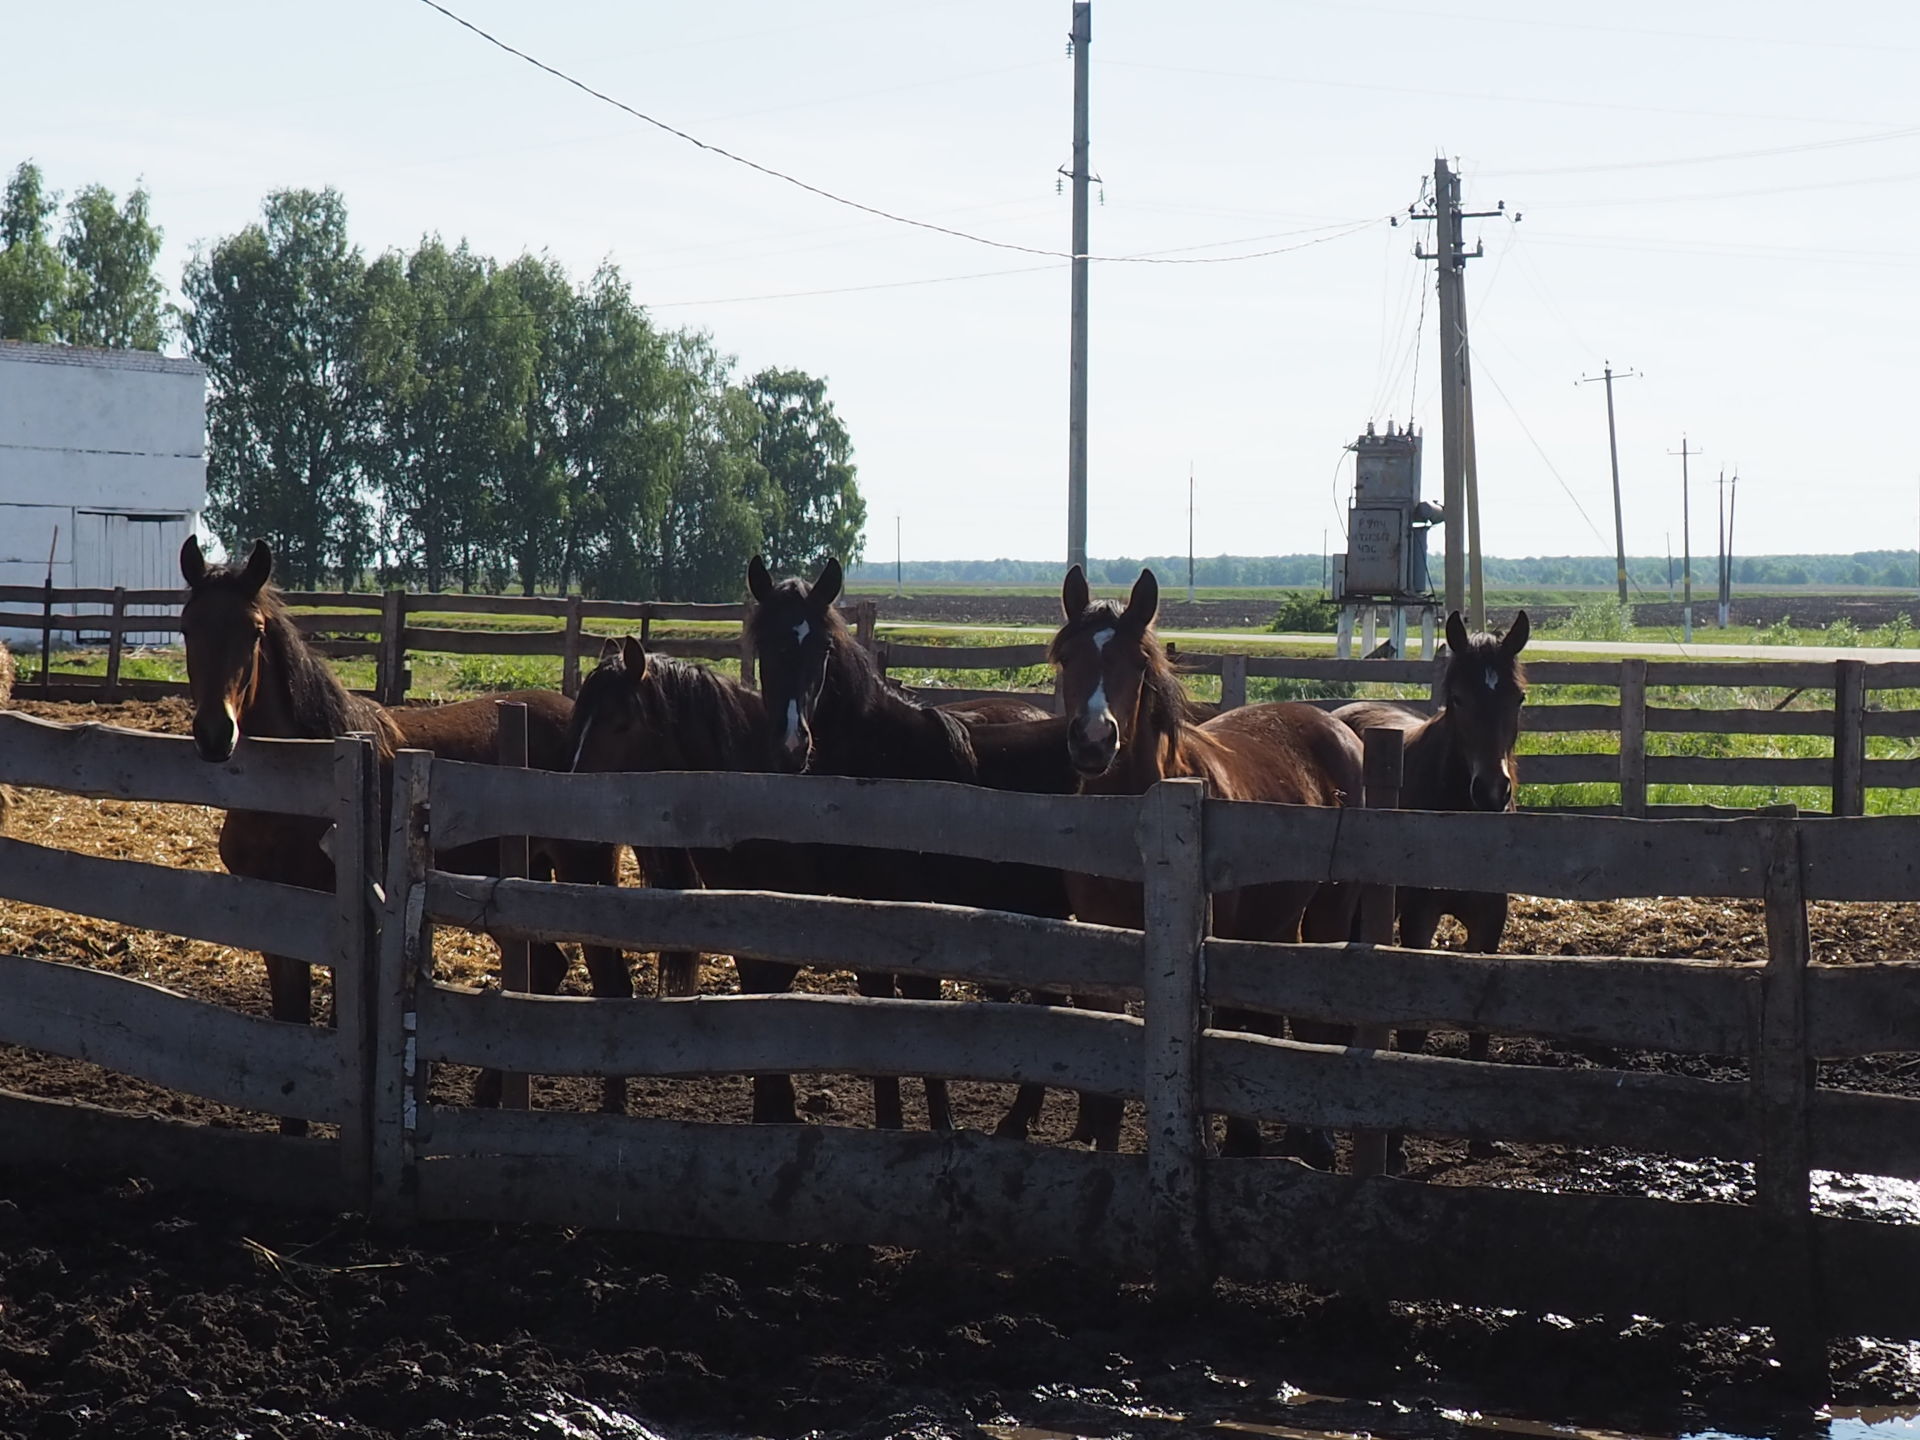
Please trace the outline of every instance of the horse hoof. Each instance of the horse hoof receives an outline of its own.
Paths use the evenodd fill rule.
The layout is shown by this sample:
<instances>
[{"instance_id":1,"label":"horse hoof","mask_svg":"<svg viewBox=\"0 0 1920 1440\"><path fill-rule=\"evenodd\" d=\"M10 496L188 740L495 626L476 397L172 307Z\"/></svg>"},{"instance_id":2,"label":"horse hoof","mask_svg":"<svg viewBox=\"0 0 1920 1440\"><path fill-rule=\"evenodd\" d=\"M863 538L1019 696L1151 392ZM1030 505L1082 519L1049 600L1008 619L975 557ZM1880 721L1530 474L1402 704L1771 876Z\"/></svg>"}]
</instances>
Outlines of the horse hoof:
<instances>
[{"instance_id":1,"label":"horse hoof","mask_svg":"<svg viewBox=\"0 0 1920 1440\"><path fill-rule=\"evenodd\" d=\"M1010 1139L1024 1142L1030 1138L1029 1128L1026 1124L1008 1119L1003 1119L995 1128L992 1133L996 1138ZM1076 1141L1081 1137L1075 1136Z\"/></svg>"}]
</instances>

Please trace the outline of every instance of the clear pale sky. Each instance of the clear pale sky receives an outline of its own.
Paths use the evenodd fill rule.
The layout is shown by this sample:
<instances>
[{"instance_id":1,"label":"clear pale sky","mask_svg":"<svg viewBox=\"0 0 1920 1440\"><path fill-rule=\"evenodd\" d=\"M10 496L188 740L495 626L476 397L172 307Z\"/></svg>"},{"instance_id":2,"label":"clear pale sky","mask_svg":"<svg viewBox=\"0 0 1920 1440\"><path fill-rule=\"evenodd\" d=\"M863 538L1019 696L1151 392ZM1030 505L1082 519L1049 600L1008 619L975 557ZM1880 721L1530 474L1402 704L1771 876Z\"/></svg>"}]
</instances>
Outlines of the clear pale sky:
<instances>
[{"instance_id":1,"label":"clear pale sky","mask_svg":"<svg viewBox=\"0 0 1920 1440\"><path fill-rule=\"evenodd\" d=\"M1094 0L1093 253L1230 256L1335 237L1273 258L1209 265L1096 264L1091 281L1091 551L1101 556L1182 550L1189 464L1198 479L1197 547L1203 554L1317 551L1351 469L1341 450L1369 419L1414 418L1429 431L1428 493L1440 488L1432 268L1413 261L1404 213L1439 152L1459 159L1469 206L1524 215L1472 224L1487 253L1468 268L1486 549L1498 555L1604 553L1612 542L1602 387L1573 384L1607 360L1645 375L1616 385L1629 549L1681 548L1680 437L1694 444L1694 550L1713 552L1713 476L1739 468L1741 551L1841 551L1915 543L1920 461L1901 426L1914 411L1920 204L1920 4L1620 0L1606 8L1534 0L1231 0L1203 5ZM852 434L870 516L868 558L891 558L898 512L909 558L1064 555L1068 309L1066 264L875 220L692 148L493 48L415 0L336 0L317 5L68 0L8 8L9 80L0 91L0 165L35 158L54 187L149 185L173 281L195 245L244 226L270 188L336 185L368 255L438 232L500 257L547 250L580 275L610 257L660 323L708 328L746 371L774 363L822 374ZM1070 210L1055 181L1070 152L1069 0L447 1L477 25L672 125L862 202L1014 244L1066 250ZM1429 295L1416 390L1409 362L1423 289Z\"/></svg>"}]
</instances>

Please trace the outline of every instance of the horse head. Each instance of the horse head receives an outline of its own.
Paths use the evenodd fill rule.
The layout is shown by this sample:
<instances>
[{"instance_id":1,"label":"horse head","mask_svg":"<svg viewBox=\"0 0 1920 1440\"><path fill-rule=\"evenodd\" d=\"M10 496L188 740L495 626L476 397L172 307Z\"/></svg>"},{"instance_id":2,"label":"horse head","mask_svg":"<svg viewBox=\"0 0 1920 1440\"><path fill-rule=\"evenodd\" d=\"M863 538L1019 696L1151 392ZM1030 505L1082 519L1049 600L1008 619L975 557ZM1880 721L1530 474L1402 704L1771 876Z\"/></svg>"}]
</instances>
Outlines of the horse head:
<instances>
[{"instance_id":1,"label":"horse head","mask_svg":"<svg viewBox=\"0 0 1920 1440\"><path fill-rule=\"evenodd\" d=\"M670 733L650 720L646 698L655 677L650 655L639 638L605 639L597 665L582 681L572 709L568 741L573 773L687 768L675 763Z\"/></svg>"},{"instance_id":2,"label":"horse head","mask_svg":"<svg viewBox=\"0 0 1920 1440\"><path fill-rule=\"evenodd\" d=\"M759 666L761 688L771 732L774 768L791 773L805 772L811 762L813 750L812 728L815 711L825 686L834 646L852 643L850 634L832 606L844 586L839 559L829 558L817 579L810 584L794 577L775 584L761 556L754 557L748 570L749 588L755 603L748 624Z\"/></svg>"},{"instance_id":3,"label":"horse head","mask_svg":"<svg viewBox=\"0 0 1920 1440\"><path fill-rule=\"evenodd\" d=\"M1067 740L1071 762L1083 777L1106 775L1130 740L1137 725L1143 691L1166 665L1151 634L1158 604L1158 583L1150 569L1143 569L1124 608L1113 601L1093 601L1084 573L1078 565L1069 570L1062 590L1063 625L1049 646L1049 659L1058 668L1063 702L1068 719Z\"/></svg>"},{"instance_id":4,"label":"horse head","mask_svg":"<svg viewBox=\"0 0 1920 1440\"><path fill-rule=\"evenodd\" d=\"M1445 706L1456 755L1467 771L1472 807L1484 811L1504 811L1514 807L1515 752L1526 689L1525 673L1519 658L1530 635L1530 622L1522 610L1504 636L1469 633L1458 612L1450 613L1446 626L1449 659L1443 685Z\"/></svg>"},{"instance_id":5,"label":"horse head","mask_svg":"<svg viewBox=\"0 0 1920 1440\"><path fill-rule=\"evenodd\" d=\"M259 693L262 651L270 618L264 595L274 566L271 548L263 541L256 541L244 566L208 565L196 538L190 536L182 546L179 565L190 590L180 615L193 714L192 733L200 758L216 764L229 760L236 749L244 715Z\"/></svg>"}]
</instances>

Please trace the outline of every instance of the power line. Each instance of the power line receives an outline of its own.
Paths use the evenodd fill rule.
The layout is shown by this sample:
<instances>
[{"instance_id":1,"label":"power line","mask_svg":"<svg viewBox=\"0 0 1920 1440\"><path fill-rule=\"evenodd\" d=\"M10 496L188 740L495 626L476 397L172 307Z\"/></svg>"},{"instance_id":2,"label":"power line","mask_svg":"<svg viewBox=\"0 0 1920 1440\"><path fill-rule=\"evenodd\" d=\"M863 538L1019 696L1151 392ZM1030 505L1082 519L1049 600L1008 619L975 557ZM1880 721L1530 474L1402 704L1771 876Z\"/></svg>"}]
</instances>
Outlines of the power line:
<instances>
[{"instance_id":1,"label":"power line","mask_svg":"<svg viewBox=\"0 0 1920 1440\"><path fill-rule=\"evenodd\" d=\"M989 247L1055 259L1085 258L1110 263L1185 265L1223 264L1265 258L1305 246L1291 246L1238 255L1206 257L1155 255L1077 257L1071 252L995 239L866 204L699 138L614 97L512 45L441 4L436 0L419 2L492 45L593 98L697 148L828 201L877 218ZM1372 217L1354 230L1376 222Z\"/></svg>"},{"instance_id":2,"label":"power line","mask_svg":"<svg viewBox=\"0 0 1920 1440\"><path fill-rule=\"evenodd\" d=\"M1565 175L1694 165L1776 157L1826 149L1881 143L1920 136L1920 126L1906 126L1860 136L1835 138L1780 146L1702 155L1555 167L1498 170L1487 173L1492 176Z\"/></svg>"}]
</instances>

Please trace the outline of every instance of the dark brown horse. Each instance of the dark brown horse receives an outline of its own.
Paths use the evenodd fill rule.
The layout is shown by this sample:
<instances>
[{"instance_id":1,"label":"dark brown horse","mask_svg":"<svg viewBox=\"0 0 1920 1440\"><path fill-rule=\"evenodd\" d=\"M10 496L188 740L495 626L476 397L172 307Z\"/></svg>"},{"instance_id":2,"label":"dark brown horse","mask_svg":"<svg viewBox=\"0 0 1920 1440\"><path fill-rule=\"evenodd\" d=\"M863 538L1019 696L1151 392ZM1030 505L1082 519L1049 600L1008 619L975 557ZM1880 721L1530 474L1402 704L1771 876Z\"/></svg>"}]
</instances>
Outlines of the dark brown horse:
<instances>
[{"instance_id":1,"label":"dark brown horse","mask_svg":"<svg viewBox=\"0 0 1920 1440\"><path fill-rule=\"evenodd\" d=\"M1143 569L1124 608L1113 601L1093 601L1083 572L1074 566L1061 591L1065 622L1050 644L1050 657L1059 670L1067 721L1067 750L1087 794L1142 794L1163 778L1190 776L1205 780L1209 795L1221 799L1332 806L1358 801L1361 784L1361 747L1354 732L1315 707L1291 702L1244 706L1201 722L1153 630L1158 604L1158 581ZM1356 898L1350 890L1305 882L1252 886L1214 896L1214 932L1223 937L1285 942L1347 939ZM1141 928L1144 899L1140 885L1070 874L1068 883L1075 914L1084 921ZM1257 1154L1261 1145L1258 1124L1242 1117L1229 1117L1225 1150L1230 1154ZM1288 1142L1295 1152L1325 1167L1333 1160L1330 1138L1289 1132ZM1267 1031L1278 1028L1273 1017L1222 1013L1215 1021L1223 1027ZM1293 1022L1298 1039L1343 1043L1344 1028Z\"/></svg>"},{"instance_id":2,"label":"dark brown horse","mask_svg":"<svg viewBox=\"0 0 1920 1440\"><path fill-rule=\"evenodd\" d=\"M493 698L392 712L349 691L305 641L271 583L272 553L258 541L244 566L210 566L191 537L181 547L181 571L190 589L181 616L193 710L192 735L201 759L220 764L232 757L240 738L330 738L358 732L372 734L386 785L395 749L424 748L443 758L490 763L496 758L498 707ZM229 872L311 888L333 888L333 864L323 845L330 823L320 819L231 810L222 825L219 853ZM553 691L523 691L497 697L527 704L529 764L535 768L568 769L567 732L572 703ZM265 958L274 1019L310 1024L312 979L308 965L270 954ZM554 872L581 883L614 883L612 849L539 841L534 848ZM631 996L631 984L620 952L589 946L585 955L596 995ZM535 942L530 948L532 986L540 994L557 990L568 968L566 956L552 943ZM436 857L446 868L477 874L498 873L498 844L480 843Z\"/></svg>"},{"instance_id":3,"label":"dark brown horse","mask_svg":"<svg viewBox=\"0 0 1920 1440\"><path fill-rule=\"evenodd\" d=\"M843 584L838 559L829 559L816 581L773 580L760 556L749 568L749 588L755 603L747 624L759 659L771 765L788 771L876 778L939 780L1034 793L1071 793L1076 780L1063 757L1064 722L1035 706L1023 722L968 724L967 715L1009 721L1018 702L956 702L950 707L928 706L887 680L833 607ZM1058 918L1068 915L1064 878L1054 869L874 849L846 848L835 892L871 899L922 900ZM862 993L937 1000L942 990L936 977L864 975ZM1037 1116L1044 1091L1025 1086L997 1133L1024 1137ZM929 1119L936 1129L951 1125L944 1081L927 1080ZM897 1082L876 1081L876 1107L891 1118L899 1116Z\"/></svg>"},{"instance_id":4,"label":"dark brown horse","mask_svg":"<svg viewBox=\"0 0 1920 1440\"><path fill-rule=\"evenodd\" d=\"M766 710L761 694L710 668L650 654L639 640L607 641L598 665L584 680L576 700L572 730L573 768L579 772L696 770L755 771L768 769ZM641 860L649 885L664 888L756 889L809 894L846 894L847 848L746 841L730 848L643 852ZM790 1078L763 1073L754 1077L754 1122L793 1123L798 1120ZM742 991L756 995L789 991L799 967L774 961L735 957ZM1024 1091L1002 1132L1025 1135L1043 1092ZM868 977L861 982L867 992L890 991L893 978ZM663 966L693 967L697 956L662 956ZM882 1121L887 1122L884 1079L876 1089ZM1019 703L994 702L993 714L1006 715Z\"/></svg>"},{"instance_id":5,"label":"dark brown horse","mask_svg":"<svg viewBox=\"0 0 1920 1440\"><path fill-rule=\"evenodd\" d=\"M1404 733L1404 773L1399 804L1407 809L1504 812L1514 810L1517 776L1515 753L1527 683L1520 657L1530 635L1528 616L1521 610L1504 637L1485 633L1470 635L1457 611L1445 623L1449 655L1442 679L1442 707L1429 717L1413 707L1369 701L1342 706L1332 713L1359 733L1375 727L1392 727ZM1402 888L1396 894L1400 944L1406 948L1428 949L1444 916L1455 916L1466 928L1465 950L1473 953L1496 954L1503 935L1510 899L1503 893ZM1488 1034L1470 1031L1470 1059L1487 1059ZM1424 1045L1425 1032L1400 1032L1400 1047L1416 1051Z\"/></svg>"}]
</instances>

